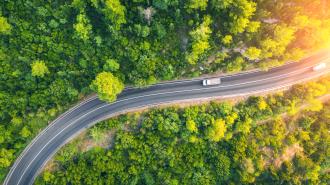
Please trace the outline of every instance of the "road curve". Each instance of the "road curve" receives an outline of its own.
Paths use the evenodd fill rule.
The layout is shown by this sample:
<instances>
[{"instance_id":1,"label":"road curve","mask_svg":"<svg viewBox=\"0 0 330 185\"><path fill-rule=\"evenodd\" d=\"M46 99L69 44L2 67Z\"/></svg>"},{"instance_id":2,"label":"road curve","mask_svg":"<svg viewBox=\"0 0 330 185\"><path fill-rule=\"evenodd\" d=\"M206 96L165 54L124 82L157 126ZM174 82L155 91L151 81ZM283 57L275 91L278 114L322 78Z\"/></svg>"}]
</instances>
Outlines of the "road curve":
<instances>
[{"instance_id":1,"label":"road curve","mask_svg":"<svg viewBox=\"0 0 330 185\"><path fill-rule=\"evenodd\" d=\"M201 83L201 79L175 81L158 84L142 89L129 88L124 90L118 97L116 101L110 104L100 100L95 96L84 101L67 111L55 120L32 141L15 162L5 180L3 185L28 185L33 184L34 180L48 160L59 150L59 148L85 129L102 120L107 119L115 115L133 110L138 108L154 106L165 103L219 97L233 97L273 90L289 86L324 74L330 72L330 52L326 50L295 63L290 63L286 65L266 71L255 71L240 73L234 75L222 76L222 85L202 87ZM329 63L326 69L317 72L312 70L313 66L322 61Z\"/></svg>"}]
</instances>

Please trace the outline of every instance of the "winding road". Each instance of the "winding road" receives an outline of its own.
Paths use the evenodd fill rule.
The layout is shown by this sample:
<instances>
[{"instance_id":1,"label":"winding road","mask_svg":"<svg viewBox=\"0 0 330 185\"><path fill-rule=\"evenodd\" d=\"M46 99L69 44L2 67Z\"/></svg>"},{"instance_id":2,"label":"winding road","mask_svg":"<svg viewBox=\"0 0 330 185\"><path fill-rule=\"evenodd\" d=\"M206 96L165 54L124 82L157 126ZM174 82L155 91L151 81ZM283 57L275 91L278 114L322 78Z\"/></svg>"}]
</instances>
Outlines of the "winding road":
<instances>
[{"instance_id":1,"label":"winding road","mask_svg":"<svg viewBox=\"0 0 330 185\"><path fill-rule=\"evenodd\" d=\"M222 84L214 86L202 86L201 79L196 79L166 82L158 84L142 89L129 88L124 90L118 97L116 101L110 104L100 100L95 96L88 99L75 106L63 114L55 120L33 140L23 152L13 165L4 182L4 185L32 185L36 177L50 158L66 143L81 132L96 123L122 113L131 111L139 108L156 106L160 104L182 101L189 101L219 97L226 98L247 95L274 90L290 86L294 84L314 78L324 74L330 72L330 52L327 50L318 53L299 62L290 63L280 67L270 69L269 71L253 71L232 75L222 76ZM313 71L312 67L321 62L328 62L327 68L319 71Z\"/></svg>"}]
</instances>

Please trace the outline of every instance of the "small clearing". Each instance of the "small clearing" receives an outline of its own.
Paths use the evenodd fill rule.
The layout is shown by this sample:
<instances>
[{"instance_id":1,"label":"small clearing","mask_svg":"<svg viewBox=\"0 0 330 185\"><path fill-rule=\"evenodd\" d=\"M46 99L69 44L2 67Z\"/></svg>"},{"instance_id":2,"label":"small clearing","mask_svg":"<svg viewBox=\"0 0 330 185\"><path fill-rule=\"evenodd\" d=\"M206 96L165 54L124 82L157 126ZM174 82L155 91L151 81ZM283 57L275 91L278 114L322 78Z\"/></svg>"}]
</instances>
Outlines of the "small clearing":
<instances>
[{"instance_id":1,"label":"small clearing","mask_svg":"<svg viewBox=\"0 0 330 185\"><path fill-rule=\"evenodd\" d=\"M292 145L287 147L284 151L281 156L277 158L273 161L274 165L276 168L280 168L283 162L290 161L293 159L296 154L303 152L303 148L298 145L300 144L296 143Z\"/></svg>"}]
</instances>

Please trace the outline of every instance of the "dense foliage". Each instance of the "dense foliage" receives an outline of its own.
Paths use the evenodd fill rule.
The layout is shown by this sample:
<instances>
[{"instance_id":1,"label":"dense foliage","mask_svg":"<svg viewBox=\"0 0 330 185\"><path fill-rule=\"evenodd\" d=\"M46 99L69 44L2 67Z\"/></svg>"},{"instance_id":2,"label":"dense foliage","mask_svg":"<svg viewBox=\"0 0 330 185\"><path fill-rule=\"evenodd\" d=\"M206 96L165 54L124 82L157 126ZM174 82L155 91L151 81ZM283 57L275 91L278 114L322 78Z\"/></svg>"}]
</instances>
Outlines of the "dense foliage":
<instances>
[{"instance_id":1,"label":"dense foliage","mask_svg":"<svg viewBox=\"0 0 330 185\"><path fill-rule=\"evenodd\" d=\"M120 93L124 88L123 84L115 77L109 72L100 72L96 77L96 78L92 83L90 87L90 88L98 93L98 97L102 100L108 101L110 102L115 101L116 97L116 95Z\"/></svg>"},{"instance_id":2,"label":"dense foliage","mask_svg":"<svg viewBox=\"0 0 330 185\"><path fill-rule=\"evenodd\" d=\"M306 85L298 85L288 92L265 97L253 97L234 106L228 103L213 103L206 105L194 106L182 109L177 108L155 109L138 116L123 116L103 122L91 129L90 135L97 140L101 137L105 137L107 132L112 129L117 130L114 140L109 146L97 147L83 153L78 152L76 145L79 140L60 153L55 159L59 162L55 171L45 171L35 184L179 184L195 184L199 185L216 184L326 184L329 180L329 149L330 135L328 134L330 118L330 103L320 107L316 110L310 111L313 104L306 107L300 115L283 120L278 114L294 109L291 102L295 102L295 107L310 103L315 90L325 93L330 91L330 81L323 80L323 84L312 82ZM273 118L267 121L263 120Z\"/></svg>"},{"instance_id":3,"label":"dense foliage","mask_svg":"<svg viewBox=\"0 0 330 185\"><path fill-rule=\"evenodd\" d=\"M255 66L266 68L281 64L285 61L299 58L308 51L320 48L327 44L330 30L330 4L322 0L311 1L306 0L217 0L67 0L2 0L0 4L0 131L2 139L0 141L0 159L6 161L0 165L0 180L4 175L7 168L11 165L13 160L25 146L27 142L57 114L70 104L91 91L90 87L100 93L104 99L113 100L119 91L100 89L91 84L98 74L111 73L114 78L104 80L109 82L117 77L118 87L124 86L121 83L143 86L162 80L167 80L187 76L197 76L203 73L222 71L232 72Z\"/></svg>"}]
</instances>

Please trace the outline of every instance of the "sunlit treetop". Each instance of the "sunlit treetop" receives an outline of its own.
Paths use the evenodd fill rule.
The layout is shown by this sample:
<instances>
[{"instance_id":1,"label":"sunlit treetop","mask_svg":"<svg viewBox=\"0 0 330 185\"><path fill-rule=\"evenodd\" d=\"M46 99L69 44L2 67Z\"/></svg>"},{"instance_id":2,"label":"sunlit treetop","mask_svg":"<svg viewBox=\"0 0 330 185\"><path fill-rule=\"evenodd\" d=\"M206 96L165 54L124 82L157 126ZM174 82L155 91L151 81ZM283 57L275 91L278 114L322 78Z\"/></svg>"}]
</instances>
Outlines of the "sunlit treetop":
<instances>
[{"instance_id":1,"label":"sunlit treetop","mask_svg":"<svg viewBox=\"0 0 330 185\"><path fill-rule=\"evenodd\" d=\"M99 98L106 101L111 102L116 100L116 96L124 89L124 85L123 84L117 77L113 76L113 74L109 72L101 72L96 76L95 80L91 83L90 88L98 93Z\"/></svg>"},{"instance_id":2,"label":"sunlit treetop","mask_svg":"<svg viewBox=\"0 0 330 185\"><path fill-rule=\"evenodd\" d=\"M35 61L31 64L32 72L32 76L40 77L44 77L46 73L47 75L49 72L48 68L45 63L45 62L41 60L37 60Z\"/></svg>"},{"instance_id":3,"label":"sunlit treetop","mask_svg":"<svg viewBox=\"0 0 330 185\"><path fill-rule=\"evenodd\" d=\"M9 34L11 30L11 25L8 23L6 18L1 16L0 17L0 34Z\"/></svg>"}]
</instances>

